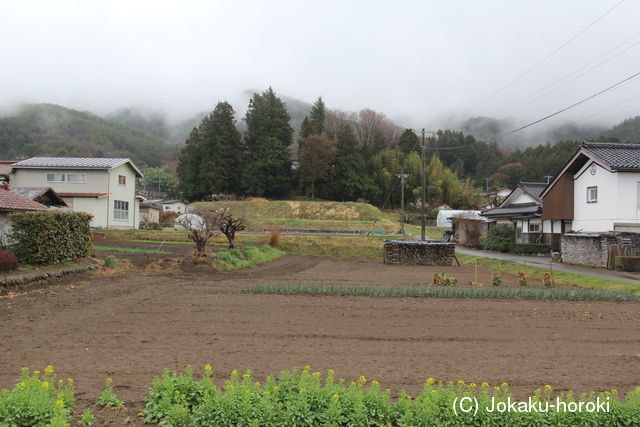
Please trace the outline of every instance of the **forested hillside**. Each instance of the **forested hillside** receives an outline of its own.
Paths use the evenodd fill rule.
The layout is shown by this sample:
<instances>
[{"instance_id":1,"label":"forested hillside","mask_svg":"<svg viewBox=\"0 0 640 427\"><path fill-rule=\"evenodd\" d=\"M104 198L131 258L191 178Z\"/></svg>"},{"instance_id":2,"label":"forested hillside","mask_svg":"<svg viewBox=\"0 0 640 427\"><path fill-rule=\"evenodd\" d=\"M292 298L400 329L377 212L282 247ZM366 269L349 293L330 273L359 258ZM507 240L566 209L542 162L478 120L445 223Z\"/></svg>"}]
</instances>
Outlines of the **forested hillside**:
<instances>
[{"instance_id":1,"label":"forested hillside","mask_svg":"<svg viewBox=\"0 0 640 427\"><path fill-rule=\"evenodd\" d=\"M164 139L125 125L111 122L87 112L82 112L51 104L31 104L22 106L17 112L0 118L0 159L17 159L35 156L85 156L108 157L129 157L141 165L160 166L176 155L176 148L169 146Z\"/></svg>"},{"instance_id":2,"label":"forested hillside","mask_svg":"<svg viewBox=\"0 0 640 427\"><path fill-rule=\"evenodd\" d=\"M604 134L608 137L618 139L622 142L640 143L640 116L636 116L625 120L619 124L615 126Z\"/></svg>"}]
</instances>

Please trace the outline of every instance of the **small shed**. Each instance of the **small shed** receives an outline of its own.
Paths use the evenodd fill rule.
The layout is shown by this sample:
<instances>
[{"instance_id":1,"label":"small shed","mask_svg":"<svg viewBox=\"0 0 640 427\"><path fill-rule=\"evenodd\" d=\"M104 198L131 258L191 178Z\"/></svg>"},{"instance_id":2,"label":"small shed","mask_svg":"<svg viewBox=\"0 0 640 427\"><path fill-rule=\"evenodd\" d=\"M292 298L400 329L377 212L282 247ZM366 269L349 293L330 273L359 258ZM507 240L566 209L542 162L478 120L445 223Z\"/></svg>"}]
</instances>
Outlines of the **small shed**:
<instances>
[{"instance_id":1,"label":"small shed","mask_svg":"<svg viewBox=\"0 0 640 427\"><path fill-rule=\"evenodd\" d=\"M452 228L452 223L451 218L455 216L462 215L469 219L473 219L484 220L485 218L480 215L480 211L474 210L443 210L445 209L439 211L437 216L436 223L437 227L443 227Z\"/></svg>"}]
</instances>

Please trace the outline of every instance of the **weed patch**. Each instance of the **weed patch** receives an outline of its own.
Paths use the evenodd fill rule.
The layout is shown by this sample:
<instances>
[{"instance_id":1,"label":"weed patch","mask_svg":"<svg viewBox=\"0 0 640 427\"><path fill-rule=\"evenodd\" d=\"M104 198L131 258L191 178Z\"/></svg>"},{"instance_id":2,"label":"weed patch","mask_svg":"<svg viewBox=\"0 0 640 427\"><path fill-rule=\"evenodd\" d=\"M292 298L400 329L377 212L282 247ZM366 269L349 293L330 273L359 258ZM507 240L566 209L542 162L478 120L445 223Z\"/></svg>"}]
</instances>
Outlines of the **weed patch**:
<instances>
[{"instance_id":1,"label":"weed patch","mask_svg":"<svg viewBox=\"0 0 640 427\"><path fill-rule=\"evenodd\" d=\"M247 246L240 249L236 248L232 249L222 249L218 252L214 261L214 267L220 271L228 271L251 267L264 263L276 260L285 254L281 251L268 245L260 247Z\"/></svg>"},{"instance_id":2,"label":"weed patch","mask_svg":"<svg viewBox=\"0 0 640 427\"><path fill-rule=\"evenodd\" d=\"M93 251L111 252L124 253L155 254L168 254L171 252L161 250L149 249L131 248L121 247L99 246L93 246Z\"/></svg>"}]
</instances>

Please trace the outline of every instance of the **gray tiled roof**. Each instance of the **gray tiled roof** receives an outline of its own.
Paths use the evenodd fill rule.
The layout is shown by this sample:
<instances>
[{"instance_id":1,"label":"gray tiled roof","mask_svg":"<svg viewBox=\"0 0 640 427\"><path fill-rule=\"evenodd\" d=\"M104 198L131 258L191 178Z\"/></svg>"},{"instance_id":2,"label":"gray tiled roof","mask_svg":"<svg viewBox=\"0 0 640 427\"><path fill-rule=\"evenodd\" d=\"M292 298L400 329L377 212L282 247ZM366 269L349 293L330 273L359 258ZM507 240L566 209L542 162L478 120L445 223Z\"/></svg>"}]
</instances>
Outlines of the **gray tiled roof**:
<instances>
[{"instance_id":1,"label":"gray tiled roof","mask_svg":"<svg viewBox=\"0 0 640 427\"><path fill-rule=\"evenodd\" d=\"M604 143L588 142L582 144L581 148L606 163L612 169L640 169L640 144L614 143Z\"/></svg>"},{"instance_id":2,"label":"gray tiled roof","mask_svg":"<svg viewBox=\"0 0 640 427\"><path fill-rule=\"evenodd\" d=\"M520 182L520 185L525 191L538 200L540 200L540 196L548 184L544 183L528 182Z\"/></svg>"},{"instance_id":3,"label":"gray tiled roof","mask_svg":"<svg viewBox=\"0 0 640 427\"><path fill-rule=\"evenodd\" d=\"M486 211L482 211L480 215L485 216L491 218L500 217L507 216L505 217L515 216L513 217L522 216L533 216L541 211L541 207L537 204L525 204L521 205L511 205L508 207L501 207L490 209Z\"/></svg>"},{"instance_id":4,"label":"gray tiled roof","mask_svg":"<svg viewBox=\"0 0 640 427\"><path fill-rule=\"evenodd\" d=\"M19 162L13 165L13 167L29 167L40 168L44 167L59 168L71 168L110 169L130 160L126 158L87 158L65 157L34 157Z\"/></svg>"}]
</instances>

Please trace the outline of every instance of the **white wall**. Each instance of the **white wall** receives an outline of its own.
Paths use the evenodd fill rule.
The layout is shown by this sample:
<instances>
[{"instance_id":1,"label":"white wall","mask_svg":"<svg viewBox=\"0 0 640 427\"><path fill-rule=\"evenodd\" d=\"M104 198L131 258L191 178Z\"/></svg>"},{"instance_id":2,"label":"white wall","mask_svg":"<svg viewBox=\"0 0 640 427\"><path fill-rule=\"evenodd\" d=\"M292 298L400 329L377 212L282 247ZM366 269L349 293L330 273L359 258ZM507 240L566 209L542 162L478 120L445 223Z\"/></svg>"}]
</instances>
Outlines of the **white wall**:
<instances>
[{"instance_id":1,"label":"white wall","mask_svg":"<svg viewBox=\"0 0 640 427\"><path fill-rule=\"evenodd\" d=\"M108 197L97 198L91 197L74 197L72 198L64 198L65 202L71 207L74 212L85 212L94 216L90 223L92 227L105 228L107 227L107 215Z\"/></svg>"},{"instance_id":2,"label":"white wall","mask_svg":"<svg viewBox=\"0 0 640 427\"><path fill-rule=\"evenodd\" d=\"M51 187L57 192L77 192L108 193L107 170L101 170L58 169L14 169L14 175L12 178L12 187ZM47 182L46 177L47 173L84 173L86 178L85 183L53 182Z\"/></svg>"},{"instance_id":3,"label":"white wall","mask_svg":"<svg viewBox=\"0 0 640 427\"><path fill-rule=\"evenodd\" d=\"M616 223L640 223L640 172L618 172L618 181L617 185L618 191L618 201L617 208Z\"/></svg>"},{"instance_id":4,"label":"white wall","mask_svg":"<svg viewBox=\"0 0 640 427\"><path fill-rule=\"evenodd\" d=\"M176 203L167 204L163 204L162 209L163 207L163 211L168 212L174 212L179 213L181 214L186 213L186 204L182 202L174 202Z\"/></svg>"},{"instance_id":5,"label":"white wall","mask_svg":"<svg viewBox=\"0 0 640 427\"><path fill-rule=\"evenodd\" d=\"M576 232L580 231L589 232L604 232L613 230L613 224L617 221L619 204L618 199L620 196L630 198L630 195L624 195L618 187L618 180L620 173L612 173L596 164L596 172L594 176L590 172L590 167L593 162L588 162L574 177L574 218L572 227ZM587 203L587 187L598 186L598 191L597 202L593 203Z\"/></svg>"},{"instance_id":6,"label":"white wall","mask_svg":"<svg viewBox=\"0 0 640 427\"><path fill-rule=\"evenodd\" d=\"M128 164L124 164L109 170L108 188L109 188L108 228L138 228L139 224L138 211L136 207L135 191L136 177L132 168ZM129 203L129 210L128 219L122 220L114 218L114 202L117 200L125 201ZM125 176L125 185L119 184L119 175Z\"/></svg>"}]
</instances>

